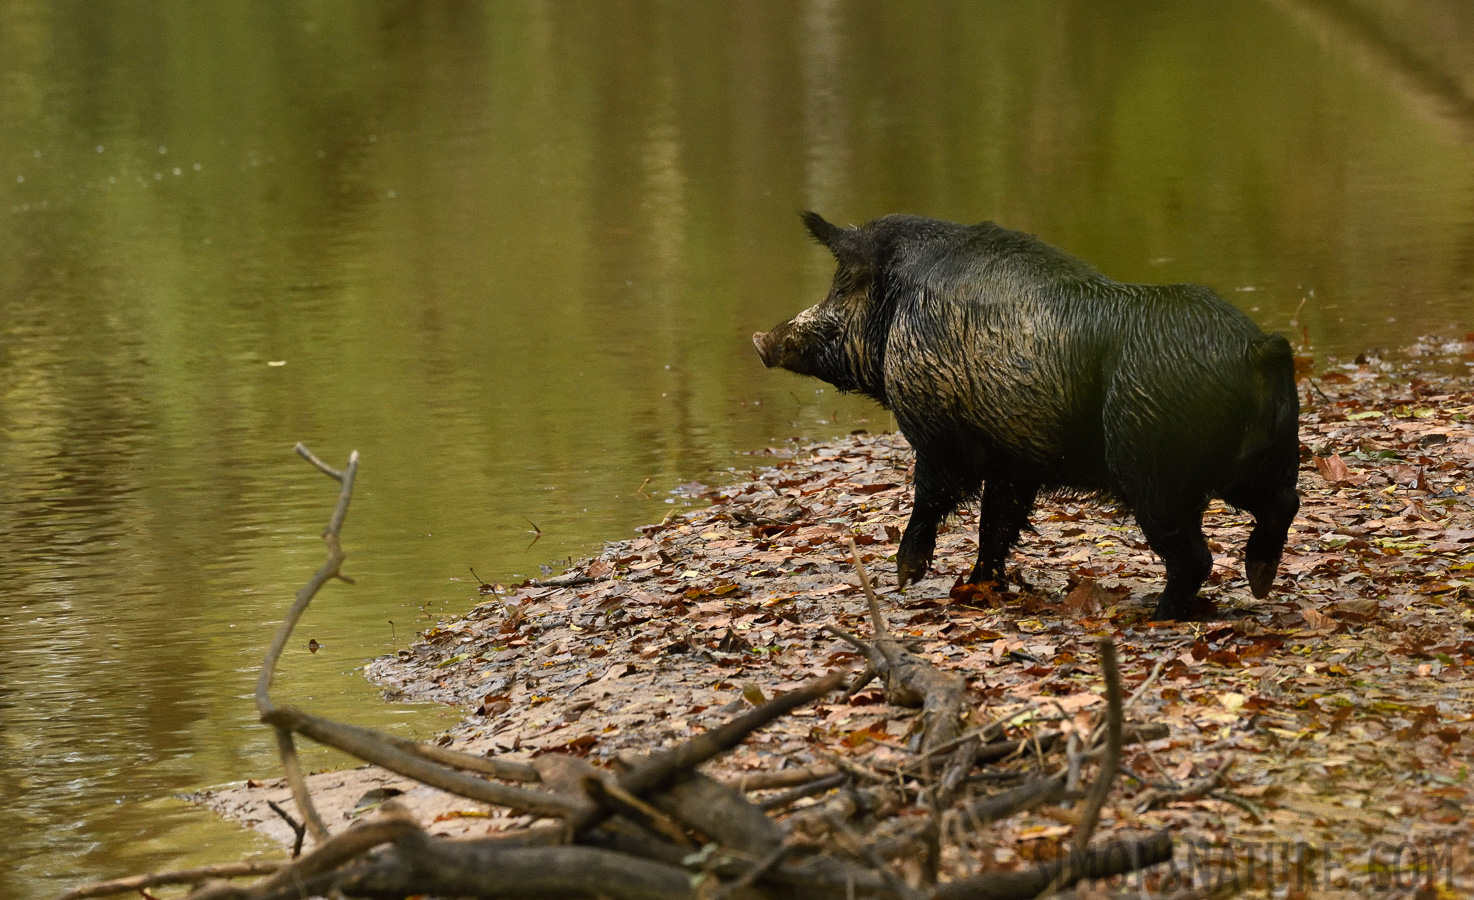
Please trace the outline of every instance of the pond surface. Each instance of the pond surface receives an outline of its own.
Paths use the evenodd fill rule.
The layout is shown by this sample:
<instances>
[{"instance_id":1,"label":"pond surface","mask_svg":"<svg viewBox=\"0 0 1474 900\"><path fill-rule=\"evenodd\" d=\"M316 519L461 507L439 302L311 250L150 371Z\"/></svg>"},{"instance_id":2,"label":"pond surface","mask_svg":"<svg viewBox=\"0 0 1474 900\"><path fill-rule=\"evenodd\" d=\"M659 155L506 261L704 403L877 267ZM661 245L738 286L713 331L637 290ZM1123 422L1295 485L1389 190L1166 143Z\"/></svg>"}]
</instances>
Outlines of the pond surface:
<instances>
[{"instance_id":1,"label":"pond surface","mask_svg":"<svg viewBox=\"0 0 1474 900\"><path fill-rule=\"evenodd\" d=\"M354 586L330 585L301 626L278 683L284 701L406 734L432 734L454 711L382 703L357 669L477 599L473 577L506 582L615 538L685 502L670 489L755 462L742 454L780 441L890 427L885 412L759 365L748 338L821 297L831 268L795 216L807 207L845 223L899 211L1020 227L1078 254L1120 280L1206 282L1269 328L1302 334L1317 355L1399 345L1426 331L1474 327L1474 14L1452 0L1390 18L1394 4L1270 2L722 3L54 3L0 3L0 818L14 824L0 849L1 897L45 897L83 880L232 858L260 842L173 799L180 791L277 772L275 755L249 700L259 657L293 592L318 564L335 486L290 453L299 439L339 466L354 448L364 461L345 536Z\"/></svg>"}]
</instances>

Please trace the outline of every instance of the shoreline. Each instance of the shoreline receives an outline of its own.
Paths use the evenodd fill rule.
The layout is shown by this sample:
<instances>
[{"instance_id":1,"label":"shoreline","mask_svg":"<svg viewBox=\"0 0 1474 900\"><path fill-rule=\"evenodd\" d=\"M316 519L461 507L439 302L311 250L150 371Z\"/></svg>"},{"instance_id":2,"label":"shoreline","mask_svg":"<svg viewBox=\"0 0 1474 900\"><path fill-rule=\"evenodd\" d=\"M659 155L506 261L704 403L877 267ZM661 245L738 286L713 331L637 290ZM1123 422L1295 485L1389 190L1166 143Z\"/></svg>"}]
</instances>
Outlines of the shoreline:
<instances>
[{"instance_id":1,"label":"shoreline","mask_svg":"<svg viewBox=\"0 0 1474 900\"><path fill-rule=\"evenodd\" d=\"M570 752L603 761L625 747L656 747L714 723L854 656L823 624L863 631L863 603L845 540L854 536L892 623L937 666L963 674L971 684L968 701L986 719L1012 717L1021 734L1092 712L1097 703L1092 635L1115 633L1129 691L1163 663L1154 691L1142 697L1137 714L1170 724L1171 734L1128 757L1128 767L1148 780L1183 779L1237 761L1229 785L1240 804L1204 796L1137 813L1125 802L1112 809L1103 828L1177 827L1186 839L1327 840L1374 834L1399 840L1468 832L1447 810L1474 802L1456 760L1474 747L1474 387L1419 364L1343 364L1300 384L1312 399L1301 415L1301 439L1314 454L1301 465L1303 503L1273 594L1254 602L1244 581L1240 560L1249 517L1215 502L1205 518L1215 569L1203 594L1217 600L1221 619L1208 623L1146 623L1163 571L1131 519L1089 499L1044 498L1012 561L1032 587L1004 595L952 588L976 554L975 511L965 510L943 528L931 577L901 593L889 558L909 512L908 447L900 436L859 434L807 448L710 492L711 506L679 510L638 537L609 543L558 578L498 587L464 617L432 627L395 657L377 659L365 669L389 696L455 703L469 712L440 742L470 753ZM880 703L872 691L818 705L759 734L712 774L733 777L838 756L877 767L904 755L912 713ZM369 791L409 787L404 799L420 819L451 835L483 835L525 820L484 816L470 804L373 769L351 769L312 775L314 795L330 823L339 823ZM196 802L289 844L290 829L265 807L287 793L273 781L221 788L193 795ZM1005 858L1036 841L1058 840L1066 825L1025 816L1026 826L1062 832L999 836Z\"/></svg>"}]
</instances>

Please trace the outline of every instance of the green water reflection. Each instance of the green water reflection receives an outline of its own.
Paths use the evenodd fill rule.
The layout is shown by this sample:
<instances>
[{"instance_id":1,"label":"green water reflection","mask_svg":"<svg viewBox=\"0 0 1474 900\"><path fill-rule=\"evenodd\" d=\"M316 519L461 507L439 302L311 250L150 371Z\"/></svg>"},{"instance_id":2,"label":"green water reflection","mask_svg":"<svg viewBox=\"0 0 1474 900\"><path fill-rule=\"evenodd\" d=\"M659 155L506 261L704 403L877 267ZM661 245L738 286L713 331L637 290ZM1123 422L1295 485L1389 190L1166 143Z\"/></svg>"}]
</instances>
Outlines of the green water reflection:
<instances>
[{"instance_id":1,"label":"green water reflection","mask_svg":"<svg viewBox=\"0 0 1474 900\"><path fill-rule=\"evenodd\" d=\"M299 439L335 463L358 448L364 468L346 536L355 587L331 586L303 624L280 681L283 697L352 720L425 735L451 713L383 704L355 669L475 597L467 569L506 581L666 514L671 486L749 463L736 452L889 423L871 406L760 368L747 339L821 295L830 264L803 236L794 212L811 206L842 222L900 210L1032 230L1126 280L1208 282L1272 329L1303 323L1318 353L1396 345L1432 328L1469 327L1474 259L1472 15L1452 1L1393 16L1374 2L741 3L37 2L0 3L0 816L20 824L0 849L1 896L43 896L83 879L236 855L252 841L167 798L178 791L275 771L249 701L256 662L290 594L317 564L333 486L289 453Z\"/></svg>"}]
</instances>

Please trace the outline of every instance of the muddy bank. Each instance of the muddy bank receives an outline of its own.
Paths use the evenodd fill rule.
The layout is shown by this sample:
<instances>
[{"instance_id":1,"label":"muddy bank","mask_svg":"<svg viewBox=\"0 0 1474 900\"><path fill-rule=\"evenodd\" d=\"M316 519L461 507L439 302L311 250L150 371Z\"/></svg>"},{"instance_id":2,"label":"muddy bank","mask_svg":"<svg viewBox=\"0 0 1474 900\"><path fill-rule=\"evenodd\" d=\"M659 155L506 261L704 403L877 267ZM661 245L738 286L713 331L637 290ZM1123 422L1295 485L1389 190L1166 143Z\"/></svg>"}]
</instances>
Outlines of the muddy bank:
<instances>
[{"instance_id":1,"label":"muddy bank","mask_svg":"<svg viewBox=\"0 0 1474 900\"><path fill-rule=\"evenodd\" d=\"M752 473L706 493L711 505L679 512L543 583L485 586L483 602L463 618L431 628L410 648L367 667L388 693L460 704L468 717L440 740L460 750L525 758L555 750L607 761L618 750L671 742L855 657L851 648L820 630L826 622L863 631L864 603L846 551L852 537L877 580L890 623L936 665L964 675L978 720L1007 721L1011 737L1081 726L1101 701L1091 639L1115 634L1129 691L1147 683L1135 715L1170 726L1170 737L1128 750L1124 766L1138 780L1105 811L1103 830L1173 827L1183 840L1302 841L1324 848L1331 886L1349 888L1376 842L1468 840L1466 757L1474 746L1474 425L1474 398L1461 345L1424 345L1424 358L1392 365L1375 360L1332 368L1302 382L1303 499L1274 593L1264 602L1250 597L1240 563L1249 517L1215 503L1205 520L1216 564L1205 594L1219 605L1218 622L1162 625L1146 622L1164 573L1130 517L1094 502L1059 497L1041 502L1014 560L1027 583L1004 594L958 586L976 556L975 515L965 511L940 535L934 576L898 593L892 556L909 511L909 450L900 436L859 434L811 448L767 450ZM783 720L722 761L721 776L850 762L883 772L907 756L915 712L886 706L875 688L848 700L834 698ZM471 804L369 768L313 775L313 790L331 824L396 789L445 834L481 834L526 821L491 817ZM991 833L988 865L1006 867L1050 852L1071 833L1069 817L1045 810ZM267 782L208 792L200 800L287 843L291 833L265 802L291 803L285 787ZM1185 789L1221 770L1211 789Z\"/></svg>"}]
</instances>

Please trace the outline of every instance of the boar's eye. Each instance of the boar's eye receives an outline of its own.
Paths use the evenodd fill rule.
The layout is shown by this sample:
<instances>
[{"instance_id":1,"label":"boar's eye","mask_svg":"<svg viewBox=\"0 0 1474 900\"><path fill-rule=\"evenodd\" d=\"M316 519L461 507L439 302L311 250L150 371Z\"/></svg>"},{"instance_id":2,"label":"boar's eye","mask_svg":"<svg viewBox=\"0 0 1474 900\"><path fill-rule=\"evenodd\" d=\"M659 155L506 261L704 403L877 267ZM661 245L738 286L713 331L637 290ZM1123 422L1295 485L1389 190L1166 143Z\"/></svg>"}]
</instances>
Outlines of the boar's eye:
<instances>
[{"instance_id":1,"label":"boar's eye","mask_svg":"<svg viewBox=\"0 0 1474 900\"><path fill-rule=\"evenodd\" d=\"M866 267L854 267L841 263L835 273L831 289L831 299L834 303L851 308L864 306L868 304L874 277L873 269Z\"/></svg>"}]
</instances>

